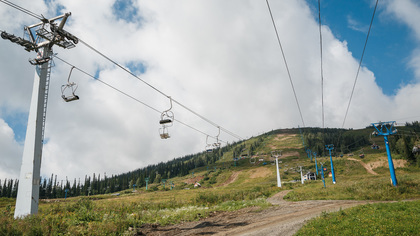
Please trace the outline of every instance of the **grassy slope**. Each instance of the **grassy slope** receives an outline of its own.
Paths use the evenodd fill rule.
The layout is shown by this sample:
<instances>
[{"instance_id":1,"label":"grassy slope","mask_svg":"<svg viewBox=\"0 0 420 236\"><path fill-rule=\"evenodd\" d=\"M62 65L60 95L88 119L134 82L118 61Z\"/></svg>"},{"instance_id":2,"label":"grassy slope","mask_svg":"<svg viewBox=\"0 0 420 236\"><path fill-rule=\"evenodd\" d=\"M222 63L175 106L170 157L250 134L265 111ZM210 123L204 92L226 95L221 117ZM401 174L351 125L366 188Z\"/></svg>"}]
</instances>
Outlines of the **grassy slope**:
<instances>
[{"instance_id":1,"label":"grassy slope","mask_svg":"<svg viewBox=\"0 0 420 236\"><path fill-rule=\"evenodd\" d=\"M269 155L259 157L265 160L252 166L248 159L239 160L236 167L233 166L232 153L228 151L223 158L209 168L203 167L194 170L194 178L200 177L203 188L194 189L192 185L184 182L194 182L191 175L171 179L166 182L174 181L176 188L170 191L167 183L165 192L162 184L155 184L149 185L149 189L158 188L158 191L146 191L140 188L134 193L130 190L122 191L120 196L106 195L98 195L87 198L80 197L50 202L41 202L38 216L31 217L23 220L13 220L14 202L5 199L0 202L0 232L6 232L12 235L16 234L57 233L84 234L94 232L99 235L111 234L124 232L131 227L139 227L145 223L173 224L178 222L196 220L214 211L233 210L249 206L267 207L267 203L263 199L279 190L276 186L275 166ZM333 185L330 178L326 178L327 188L323 188L322 180L312 181L304 185L292 181L300 179L300 174L295 170L301 165L304 169L314 171L314 163L307 158L302 146L300 136L291 134L266 136L262 145L256 151L260 153L269 153L274 149L283 149L283 154L281 166L281 176L283 183L283 189L295 189L285 197L293 201L315 199L400 200L420 197L420 172L418 168L397 168L396 172L400 187L395 188L390 185L388 167L376 168L377 176L367 173L360 163L347 160L346 156L342 158L334 158L334 162L337 184ZM375 161L386 156L384 149L378 150L371 150L366 146L365 151L366 157L361 161L368 163ZM329 157L318 158L318 163L325 162L329 170ZM245 142L249 147L257 138L253 138Z\"/></svg>"}]
</instances>

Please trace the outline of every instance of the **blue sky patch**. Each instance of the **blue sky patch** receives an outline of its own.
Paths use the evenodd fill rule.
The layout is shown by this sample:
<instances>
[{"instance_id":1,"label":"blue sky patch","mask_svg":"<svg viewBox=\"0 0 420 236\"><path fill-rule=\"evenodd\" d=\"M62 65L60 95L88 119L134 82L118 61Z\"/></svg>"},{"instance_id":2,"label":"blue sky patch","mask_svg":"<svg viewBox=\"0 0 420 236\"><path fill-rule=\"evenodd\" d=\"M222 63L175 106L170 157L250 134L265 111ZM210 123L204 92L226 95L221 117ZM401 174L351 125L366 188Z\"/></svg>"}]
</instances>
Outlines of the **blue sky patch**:
<instances>
[{"instance_id":1,"label":"blue sky patch","mask_svg":"<svg viewBox=\"0 0 420 236\"><path fill-rule=\"evenodd\" d=\"M2 116L1 118L11 127L14 132L15 136L15 140L20 143L24 143L26 134L26 129L28 118L28 113L26 112L9 112L4 109L2 109L2 113L1 111Z\"/></svg>"},{"instance_id":2,"label":"blue sky patch","mask_svg":"<svg viewBox=\"0 0 420 236\"><path fill-rule=\"evenodd\" d=\"M144 74L146 71L146 66L143 64L139 62L130 62L125 65L131 70L129 71L133 72L135 74Z\"/></svg>"},{"instance_id":3,"label":"blue sky patch","mask_svg":"<svg viewBox=\"0 0 420 236\"><path fill-rule=\"evenodd\" d=\"M375 74L377 84L383 89L384 94L389 95L395 95L401 84L409 84L414 78L414 72L408 66L411 54L416 45L411 31L407 26L388 16L383 14L383 8L381 8L381 0L379 2L366 48L362 64ZM347 41L347 45L349 50L357 61L360 61L363 49L371 20L374 8L372 1L361 0L349 1L323 0L321 3L321 20L323 25L327 25L338 39L342 41ZM318 1L307 1L311 8L317 21L318 19ZM355 78L357 71L354 71Z\"/></svg>"},{"instance_id":4,"label":"blue sky patch","mask_svg":"<svg viewBox=\"0 0 420 236\"><path fill-rule=\"evenodd\" d=\"M119 19L129 22L133 22L138 23L142 20L138 12L138 7L137 9L134 5L133 0L116 0L113 6L113 12L115 16Z\"/></svg>"}]
</instances>

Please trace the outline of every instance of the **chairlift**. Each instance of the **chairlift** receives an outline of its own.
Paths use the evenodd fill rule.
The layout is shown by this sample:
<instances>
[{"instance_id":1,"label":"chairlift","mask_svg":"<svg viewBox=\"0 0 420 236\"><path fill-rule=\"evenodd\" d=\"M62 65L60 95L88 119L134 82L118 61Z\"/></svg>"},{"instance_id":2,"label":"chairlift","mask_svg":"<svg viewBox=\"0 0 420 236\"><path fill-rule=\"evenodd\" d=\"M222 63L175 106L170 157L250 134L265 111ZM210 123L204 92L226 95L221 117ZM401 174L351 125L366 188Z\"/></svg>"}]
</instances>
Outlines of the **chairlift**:
<instances>
[{"instance_id":1,"label":"chairlift","mask_svg":"<svg viewBox=\"0 0 420 236\"><path fill-rule=\"evenodd\" d=\"M420 153L420 140L416 133L415 134L417 138L413 147L412 152L414 154Z\"/></svg>"},{"instance_id":2,"label":"chairlift","mask_svg":"<svg viewBox=\"0 0 420 236\"><path fill-rule=\"evenodd\" d=\"M379 149L379 145L376 144L371 137L372 135L376 136L379 134L377 133L379 132L375 131L371 133L369 137L370 141L374 144L371 145L371 149Z\"/></svg>"},{"instance_id":3,"label":"chairlift","mask_svg":"<svg viewBox=\"0 0 420 236\"><path fill-rule=\"evenodd\" d=\"M163 127L159 129L159 131L161 139L166 139L170 138L170 136L168 132L168 130L166 126L163 126Z\"/></svg>"},{"instance_id":4,"label":"chairlift","mask_svg":"<svg viewBox=\"0 0 420 236\"><path fill-rule=\"evenodd\" d=\"M172 111L171 112L172 106L172 101L171 97L167 97L170 99L170 107L169 109L164 111L161 113L161 117L159 123L160 124L162 125L162 128L160 128L160 136L163 140L164 139L170 138L168 131L168 127L171 127L173 124L174 119L174 115Z\"/></svg>"},{"instance_id":5,"label":"chairlift","mask_svg":"<svg viewBox=\"0 0 420 236\"><path fill-rule=\"evenodd\" d=\"M362 158L366 157L365 156L364 151L362 148L359 153L359 157Z\"/></svg>"},{"instance_id":6,"label":"chairlift","mask_svg":"<svg viewBox=\"0 0 420 236\"><path fill-rule=\"evenodd\" d=\"M220 130L220 126L218 126L218 135L216 137L216 142L214 143L213 144L214 149L220 148L221 144L219 140Z\"/></svg>"},{"instance_id":7,"label":"chairlift","mask_svg":"<svg viewBox=\"0 0 420 236\"><path fill-rule=\"evenodd\" d=\"M160 122L159 120L159 124L161 124L167 127L169 127L173 125L174 115L172 111L171 112L172 106L172 101L171 97L169 97L170 101L170 105L171 105L169 109L162 112Z\"/></svg>"},{"instance_id":8,"label":"chairlift","mask_svg":"<svg viewBox=\"0 0 420 236\"><path fill-rule=\"evenodd\" d=\"M250 159L250 164L255 164L256 162L256 156L251 156ZM258 154L257 155L258 157Z\"/></svg>"},{"instance_id":9,"label":"chairlift","mask_svg":"<svg viewBox=\"0 0 420 236\"><path fill-rule=\"evenodd\" d=\"M75 91L76 91L78 87L75 82L70 82L70 79L72 71L75 67L73 66L70 71L68 78L68 81L66 85L62 85L61 89L62 95L63 100L66 102L74 101L75 100L79 100L79 96L75 95ZM68 92L68 91L72 93L70 95ZM65 94L67 93L68 95Z\"/></svg>"},{"instance_id":10,"label":"chairlift","mask_svg":"<svg viewBox=\"0 0 420 236\"><path fill-rule=\"evenodd\" d=\"M206 141L206 145L205 149L207 153L209 153L213 152L213 144L209 144L208 141L208 137L209 137L207 134Z\"/></svg>"}]
</instances>

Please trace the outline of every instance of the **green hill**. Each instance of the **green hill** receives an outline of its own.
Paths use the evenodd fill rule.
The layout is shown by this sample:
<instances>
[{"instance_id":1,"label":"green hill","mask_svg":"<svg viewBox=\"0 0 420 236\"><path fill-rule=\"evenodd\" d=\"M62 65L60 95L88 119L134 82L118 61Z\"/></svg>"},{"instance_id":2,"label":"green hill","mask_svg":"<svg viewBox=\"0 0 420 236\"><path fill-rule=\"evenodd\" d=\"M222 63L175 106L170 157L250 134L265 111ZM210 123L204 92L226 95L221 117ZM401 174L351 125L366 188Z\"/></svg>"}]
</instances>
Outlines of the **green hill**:
<instances>
[{"instance_id":1,"label":"green hill","mask_svg":"<svg viewBox=\"0 0 420 236\"><path fill-rule=\"evenodd\" d=\"M399 186L396 188L391 185L386 152L382 141L378 138L369 138L372 129L351 130L333 129L322 130L315 128L305 128L304 130L294 129L277 130L240 142L228 145L212 152L203 152L150 166L106 179L94 178L72 191L88 194L89 186L91 190L90 197L84 196L41 200L38 215L19 220L13 220L14 202L5 198L0 204L0 232L6 232L5 235L26 234L85 234L106 235L123 233L146 224L155 224L164 225L196 220L221 211L231 211L252 206L261 209L271 206L265 199L280 191L291 190L284 198L293 201L329 199L370 200L398 200L420 198L420 171L414 158L407 156L395 146L393 156ZM330 169L330 158L319 149L322 139L332 141L337 140L337 151L332 154L337 183L333 185L331 177L325 176L326 188L320 178L301 184L299 166L303 168L304 174L309 171L316 172L314 159L309 159L305 148L318 149L317 164L323 163L329 173ZM275 161L270 152L281 149L280 174L283 188L277 188ZM393 137L391 144L405 146L400 144L404 137ZM381 149L370 149L373 142L379 145ZM407 133L411 127L403 127L399 130ZM146 189L145 177L150 179ZM359 153L364 153L364 158L359 158ZM303 141L309 146L304 148ZM201 187L193 186L198 182Z\"/></svg>"}]
</instances>

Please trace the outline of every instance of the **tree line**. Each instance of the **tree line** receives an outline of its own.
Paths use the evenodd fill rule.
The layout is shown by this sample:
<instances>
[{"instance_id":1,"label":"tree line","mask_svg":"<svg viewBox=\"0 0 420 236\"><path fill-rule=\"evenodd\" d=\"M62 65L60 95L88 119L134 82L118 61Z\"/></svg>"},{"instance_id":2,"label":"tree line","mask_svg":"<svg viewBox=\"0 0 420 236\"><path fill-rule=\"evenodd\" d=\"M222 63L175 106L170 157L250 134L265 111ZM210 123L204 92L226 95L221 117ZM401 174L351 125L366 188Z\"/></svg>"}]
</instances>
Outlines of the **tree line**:
<instances>
[{"instance_id":1,"label":"tree line","mask_svg":"<svg viewBox=\"0 0 420 236\"><path fill-rule=\"evenodd\" d=\"M40 199L62 198L72 196L86 196L90 195L112 193L132 188L134 184L137 188L146 186L146 178L148 178L148 183L161 183L162 179L169 179L175 177L181 177L189 174L193 169L213 164L218 160L223 157L224 153L241 144L243 141L229 144L223 147L216 149L212 152L204 152L188 155L165 162L162 162L122 174L108 176L105 174L102 176L94 173L92 176L85 175L84 179L76 178L72 181L67 179L63 180L58 180L56 175L52 174L49 178L41 178L40 185ZM17 196L18 180L6 179L0 187L0 197L14 198Z\"/></svg>"}]
</instances>

